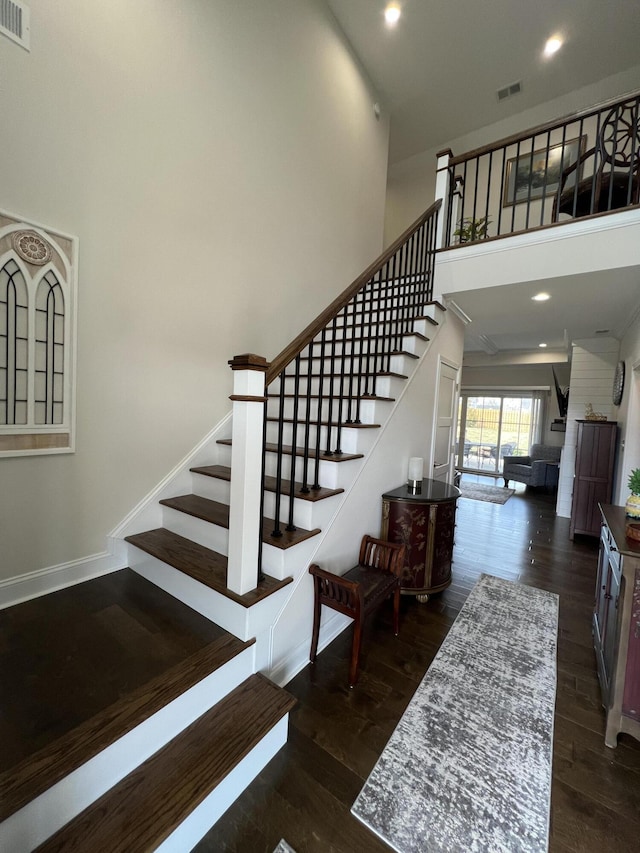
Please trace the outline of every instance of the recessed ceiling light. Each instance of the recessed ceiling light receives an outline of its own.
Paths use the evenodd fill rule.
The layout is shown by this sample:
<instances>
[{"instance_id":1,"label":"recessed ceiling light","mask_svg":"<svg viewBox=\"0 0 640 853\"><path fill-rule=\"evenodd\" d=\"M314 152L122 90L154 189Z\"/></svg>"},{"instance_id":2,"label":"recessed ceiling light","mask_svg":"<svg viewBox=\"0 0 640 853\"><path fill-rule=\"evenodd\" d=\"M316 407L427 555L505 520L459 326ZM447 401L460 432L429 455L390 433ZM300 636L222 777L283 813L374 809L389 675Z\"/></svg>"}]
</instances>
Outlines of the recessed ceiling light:
<instances>
[{"instance_id":1,"label":"recessed ceiling light","mask_svg":"<svg viewBox=\"0 0 640 853\"><path fill-rule=\"evenodd\" d=\"M386 8L384 13L386 22L388 26L395 26L399 19L401 14L400 6L394 3L390 3Z\"/></svg>"},{"instance_id":2,"label":"recessed ceiling light","mask_svg":"<svg viewBox=\"0 0 640 853\"><path fill-rule=\"evenodd\" d=\"M539 346L541 348L545 348L547 347L547 343L540 343Z\"/></svg>"},{"instance_id":3,"label":"recessed ceiling light","mask_svg":"<svg viewBox=\"0 0 640 853\"><path fill-rule=\"evenodd\" d=\"M550 299L550 295L545 292L541 292L535 295L536 296L531 297L533 301L541 302L546 301Z\"/></svg>"},{"instance_id":4,"label":"recessed ceiling light","mask_svg":"<svg viewBox=\"0 0 640 853\"><path fill-rule=\"evenodd\" d=\"M547 40L544 49L544 55L548 57L553 55L559 50L563 43L562 39L557 36L553 36Z\"/></svg>"}]
</instances>

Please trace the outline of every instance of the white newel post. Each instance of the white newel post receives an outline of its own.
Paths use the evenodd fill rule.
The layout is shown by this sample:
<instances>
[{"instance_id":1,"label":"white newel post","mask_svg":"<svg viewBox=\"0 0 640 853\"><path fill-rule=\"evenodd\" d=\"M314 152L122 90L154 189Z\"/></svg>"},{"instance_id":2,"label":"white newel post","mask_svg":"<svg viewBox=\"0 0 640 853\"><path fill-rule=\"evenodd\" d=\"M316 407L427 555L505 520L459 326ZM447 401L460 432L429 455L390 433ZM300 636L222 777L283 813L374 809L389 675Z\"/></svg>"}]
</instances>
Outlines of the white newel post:
<instances>
[{"instance_id":1,"label":"white newel post","mask_svg":"<svg viewBox=\"0 0 640 853\"><path fill-rule=\"evenodd\" d=\"M265 398L265 376L269 363L262 357L251 353L235 356L229 363L234 373L233 395L229 398L233 401L229 536L227 586L233 592L243 594L255 588L257 583L261 526L262 451Z\"/></svg>"},{"instance_id":2,"label":"white newel post","mask_svg":"<svg viewBox=\"0 0 640 853\"><path fill-rule=\"evenodd\" d=\"M443 248L447 242L444 239L448 216L447 215L447 210L449 198L450 184L449 160L453 155L451 149L446 149L437 153L437 173L436 178L435 201L442 199L442 204L438 218L436 241L436 248ZM452 222L456 221L452 217Z\"/></svg>"}]
</instances>

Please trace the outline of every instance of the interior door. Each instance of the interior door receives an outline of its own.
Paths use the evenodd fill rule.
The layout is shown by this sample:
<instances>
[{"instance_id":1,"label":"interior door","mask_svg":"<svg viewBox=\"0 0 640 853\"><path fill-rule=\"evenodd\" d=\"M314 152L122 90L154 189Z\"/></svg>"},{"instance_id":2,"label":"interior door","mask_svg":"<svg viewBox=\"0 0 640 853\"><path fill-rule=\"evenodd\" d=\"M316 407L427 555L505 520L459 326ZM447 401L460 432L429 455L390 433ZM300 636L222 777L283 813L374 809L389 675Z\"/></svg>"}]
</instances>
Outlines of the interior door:
<instances>
[{"instance_id":1,"label":"interior door","mask_svg":"<svg viewBox=\"0 0 640 853\"><path fill-rule=\"evenodd\" d=\"M450 364L440 360L439 369L437 401L432 452L432 465L431 478L449 483L453 483L453 465L455 416L458 393L458 369Z\"/></svg>"}]
</instances>

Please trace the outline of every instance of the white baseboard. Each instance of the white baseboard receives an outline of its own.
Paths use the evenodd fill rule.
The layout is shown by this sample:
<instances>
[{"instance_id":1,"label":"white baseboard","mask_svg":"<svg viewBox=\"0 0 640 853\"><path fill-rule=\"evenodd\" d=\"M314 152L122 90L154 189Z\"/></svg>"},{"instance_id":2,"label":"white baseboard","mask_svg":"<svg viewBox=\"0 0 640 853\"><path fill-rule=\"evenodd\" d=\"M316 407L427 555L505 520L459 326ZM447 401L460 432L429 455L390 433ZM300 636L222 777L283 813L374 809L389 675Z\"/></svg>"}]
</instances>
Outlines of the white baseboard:
<instances>
[{"instance_id":1,"label":"white baseboard","mask_svg":"<svg viewBox=\"0 0 640 853\"><path fill-rule=\"evenodd\" d=\"M8 607L85 581L127 567L126 551L119 548L112 553L106 552L78 559L67 563L49 567L0 581L0 610Z\"/></svg>"},{"instance_id":2,"label":"white baseboard","mask_svg":"<svg viewBox=\"0 0 640 853\"><path fill-rule=\"evenodd\" d=\"M285 659L280 661L276 667L268 673L268 677L279 686L283 687L305 668L310 662L309 658L310 648L310 637L306 637L304 641L289 651ZM352 619L337 613L332 614L330 618L326 618L328 612L324 609L318 645L318 655L322 652L331 642L352 624Z\"/></svg>"}]
</instances>

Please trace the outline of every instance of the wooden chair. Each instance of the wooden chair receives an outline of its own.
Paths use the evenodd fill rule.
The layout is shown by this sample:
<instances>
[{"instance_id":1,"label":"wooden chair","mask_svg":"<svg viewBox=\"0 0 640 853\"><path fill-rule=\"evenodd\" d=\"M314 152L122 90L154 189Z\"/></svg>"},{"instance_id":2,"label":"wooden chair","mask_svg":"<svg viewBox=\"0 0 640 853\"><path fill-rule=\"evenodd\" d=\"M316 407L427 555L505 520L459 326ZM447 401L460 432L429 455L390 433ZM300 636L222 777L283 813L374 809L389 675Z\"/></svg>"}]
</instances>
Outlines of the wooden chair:
<instances>
[{"instance_id":1,"label":"wooden chair","mask_svg":"<svg viewBox=\"0 0 640 853\"><path fill-rule=\"evenodd\" d=\"M381 540L365 535L361 544L358 565L340 576L325 571L316 564L312 564L309 569L314 581L314 616L310 659L312 663L316 660L322 603L323 604L354 619L354 626L349 674L349 686L353 687L357 683L363 624L367 616L388 597L394 595L394 634L399 635L400 582L405 559L405 546Z\"/></svg>"},{"instance_id":2,"label":"wooden chair","mask_svg":"<svg viewBox=\"0 0 640 853\"><path fill-rule=\"evenodd\" d=\"M563 170L558 193L554 199L553 210L553 221L558 221L560 212L576 217L617 209L637 204L640 200L640 112L638 99L633 99L616 106L608 113L602 124L595 146L581 155L576 162ZM594 157L592 173L587 178L580 179L584 163Z\"/></svg>"}]
</instances>

